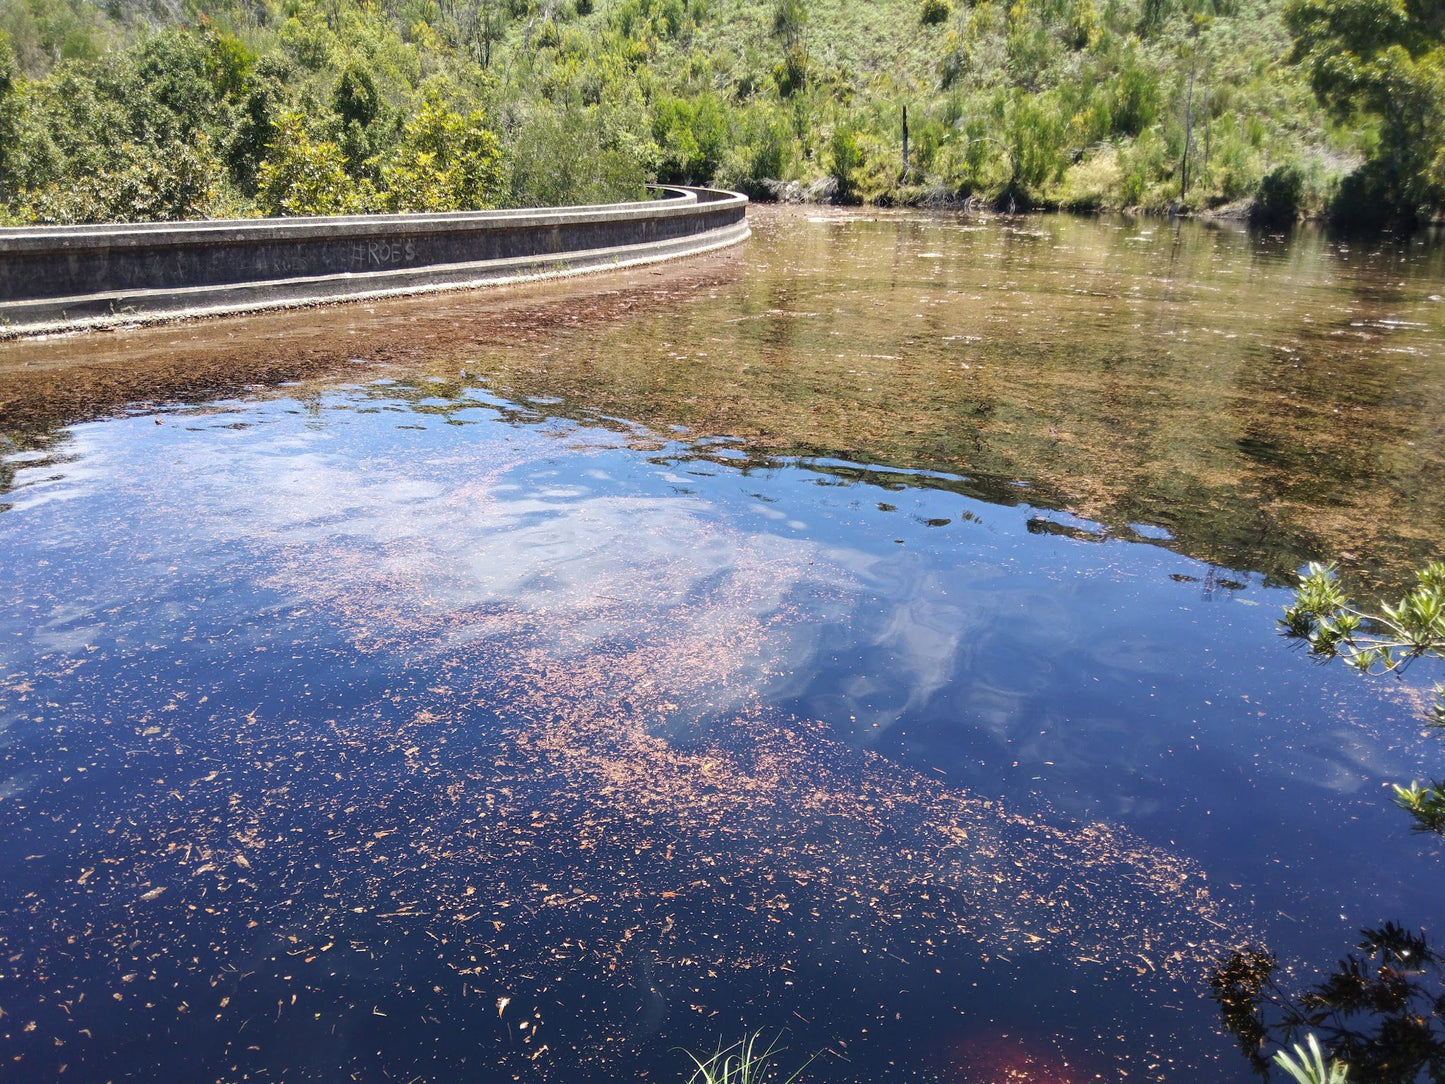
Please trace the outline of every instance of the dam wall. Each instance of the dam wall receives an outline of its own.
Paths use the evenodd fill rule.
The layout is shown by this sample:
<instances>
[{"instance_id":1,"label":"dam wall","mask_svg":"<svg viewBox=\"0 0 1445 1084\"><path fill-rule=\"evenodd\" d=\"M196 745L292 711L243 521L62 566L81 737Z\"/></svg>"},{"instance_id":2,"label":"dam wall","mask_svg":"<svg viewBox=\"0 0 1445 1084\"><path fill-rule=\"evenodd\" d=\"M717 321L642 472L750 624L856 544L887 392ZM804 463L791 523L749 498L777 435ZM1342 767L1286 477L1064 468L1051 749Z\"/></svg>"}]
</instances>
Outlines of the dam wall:
<instances>
[{"instance_id":1,"label":"dam wall","mask_svg":"<svg viewBox=\"0 0 1445 1084\"><path fill-rule=\"evenodd\" d=\"M40 226L0 229L0 337L477 286L635 265L707 251L743 241L749 236L745 196L715 189L653 186L654 200L607 205L494 211L73 226Z\"/></svg>"}]
</instances>

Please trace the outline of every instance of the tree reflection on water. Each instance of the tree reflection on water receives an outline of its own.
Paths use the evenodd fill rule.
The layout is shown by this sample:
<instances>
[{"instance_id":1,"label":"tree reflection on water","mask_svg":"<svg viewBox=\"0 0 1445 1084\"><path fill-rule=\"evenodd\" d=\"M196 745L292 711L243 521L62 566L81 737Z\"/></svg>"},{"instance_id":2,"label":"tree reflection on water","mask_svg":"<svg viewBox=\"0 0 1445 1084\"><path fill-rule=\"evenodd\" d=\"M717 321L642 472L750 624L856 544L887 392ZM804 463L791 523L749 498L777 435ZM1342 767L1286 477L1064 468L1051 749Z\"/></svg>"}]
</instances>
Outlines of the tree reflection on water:
<instances>
[{"instance_id":1,"label":"tree reflection on water","mask_svg":"<svg viewBox=\"0 0 1445 1084\"><path fill-rule=\"evenodd\" d=\"M1274 954L1264 949L1235 950L1211 975L1211 993L1220 1008L1224 1028L1236 1037L1246 1058L1261 1076L1268 1077L1270 1062L1265 1052L1272 1046L1283 1048L1315 1033L1330 1053L1351 1067L1351 1079L1386 1084L1410 1084L1422 1077L1433 1082L1445 1080L1445 956L1428 944L1426 937L1389 921L1379 928L1361 930L1361 941L1326 976L1296 995L1281 980L1281 968Z\"/></svg>"}]
</instances>

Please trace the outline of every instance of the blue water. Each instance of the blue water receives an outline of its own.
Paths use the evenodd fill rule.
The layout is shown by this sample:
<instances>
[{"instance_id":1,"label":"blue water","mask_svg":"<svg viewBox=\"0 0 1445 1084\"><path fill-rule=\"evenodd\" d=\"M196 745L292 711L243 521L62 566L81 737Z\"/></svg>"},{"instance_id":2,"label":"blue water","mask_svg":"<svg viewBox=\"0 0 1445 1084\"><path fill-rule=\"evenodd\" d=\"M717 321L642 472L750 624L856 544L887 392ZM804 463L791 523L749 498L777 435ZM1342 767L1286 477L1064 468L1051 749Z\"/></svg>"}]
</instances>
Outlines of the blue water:
<instances>
[{"instance_id":1,"label":"blue water","mask_svg":"<svg viewBox=\"0 0 1445 1084\"><path fill-rule=\"evenodd\" d=\"M814 1055L809 1080L1252 1080L1206 995L1210 964L1232 947L1263 943L1304 972L1331 965L1363 926L1391 919L1438 928L1438 843L1412 833L1384 786L1430 773L1439 749L1414 721L1427 675L1380 684L1310 663L1275 630L1289 591L1265 571L1193 559L1165 523L1104 524L1033 499L1028 484L990 501L958 471L760 452L744 441L657 428L508 392L481 375L455 383L357 377L65 425L45 448L14 455L0 538L0 1077L19 1080L684 1080L686 1058L759 1029L781 1038L785 1068Z\"/></svg>"}]
</instances>

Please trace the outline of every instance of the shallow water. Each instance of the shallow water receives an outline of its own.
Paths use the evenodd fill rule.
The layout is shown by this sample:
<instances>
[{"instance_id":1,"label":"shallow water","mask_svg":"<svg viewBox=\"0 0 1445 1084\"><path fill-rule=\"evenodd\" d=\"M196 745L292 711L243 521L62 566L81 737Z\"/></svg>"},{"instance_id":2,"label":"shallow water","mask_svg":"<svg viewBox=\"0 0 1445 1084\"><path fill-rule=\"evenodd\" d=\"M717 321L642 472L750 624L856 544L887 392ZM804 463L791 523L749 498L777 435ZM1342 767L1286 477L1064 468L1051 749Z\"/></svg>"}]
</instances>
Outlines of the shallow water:
<instances>
[{"instance_id":1,"label":"shallow water","mask_svg":"<svg viewBox=\"0 0 1445 1084\"><path fill-rule=\"evenodd\" d=\"M1381 788L1437 769L1440 748L1415 722L1426 674L1372 684L1311 664L1275 634L1287 576L1309 558L1339 555L1391 583L1445 544L1445 262L1428 246L1353 248L1307 232L1289 241L1162 223L761 212L743 252L651 274L508 294L525 319L472 295L10 348L0 359L10 440L0 533L0 1058L16 1079L680 1080L692 1051L766 1028L816 1080L1252 1080L1206 995L1209 968L1233 946L1267 944L1304 975L1332 964L1366 923L1439 928L1438 844L1414 834ZM218 392L143 382L79 397L23 375L68 350L58 385L101 387L101 354L164 358L180 349L285 361L304 329L313 365L300 383Z\"/></svg>"}]
</instances>

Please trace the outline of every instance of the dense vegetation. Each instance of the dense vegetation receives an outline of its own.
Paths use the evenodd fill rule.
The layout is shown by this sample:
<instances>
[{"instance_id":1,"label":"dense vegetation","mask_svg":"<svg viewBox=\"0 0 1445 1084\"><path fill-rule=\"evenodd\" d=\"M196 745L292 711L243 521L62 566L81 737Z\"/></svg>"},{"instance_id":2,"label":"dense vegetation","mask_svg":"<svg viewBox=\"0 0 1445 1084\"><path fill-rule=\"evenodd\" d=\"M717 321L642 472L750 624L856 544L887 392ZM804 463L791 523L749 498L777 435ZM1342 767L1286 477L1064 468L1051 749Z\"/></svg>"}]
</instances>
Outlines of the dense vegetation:
<instances>
[{"instance_id":1,"label":"dense vegetation","mask_svg":"<svg viewBox=\"0 0 1445 1084\"><path fill-rule=\"evenodd\" d=\"M715 182L767 196L902 202L978 197L1005 204L1079 209L1253 206L1258 217L1286 222L1302 209L1362 210L1374 224L1428 217L1445 199L1445 65L1438 2L1418 0L648 0L0 0L0 213L20 223L463 208L634 197L647 180ZM907 168L902 153L903 108L911 122Z\"/></svg>"}]
</instances>

